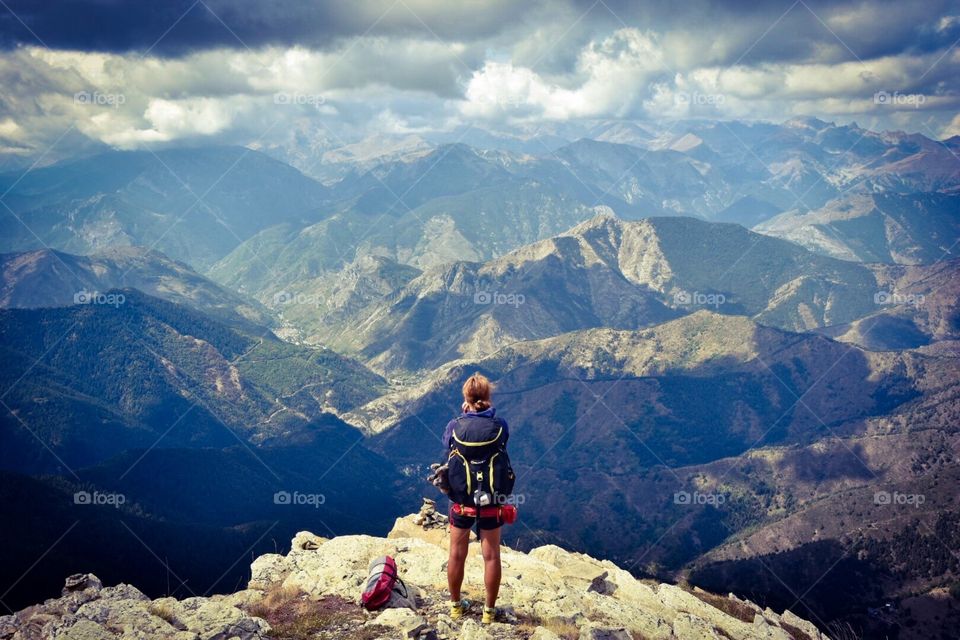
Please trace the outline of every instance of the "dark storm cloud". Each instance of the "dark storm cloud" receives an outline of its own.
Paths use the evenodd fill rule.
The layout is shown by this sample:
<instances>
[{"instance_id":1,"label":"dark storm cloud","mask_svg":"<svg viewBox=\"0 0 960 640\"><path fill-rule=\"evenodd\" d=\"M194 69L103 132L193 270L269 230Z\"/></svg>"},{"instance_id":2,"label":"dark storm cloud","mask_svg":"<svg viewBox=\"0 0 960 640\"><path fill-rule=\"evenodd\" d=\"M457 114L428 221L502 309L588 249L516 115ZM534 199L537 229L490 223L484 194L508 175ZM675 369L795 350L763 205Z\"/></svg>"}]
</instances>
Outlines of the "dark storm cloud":
<instances>
[{"instance_id":1,"label":"dark storm cloud","mask_svg":"<svg viewBox=\"0 0 960 640\"><path fill-rule=\"evenodd\" d=\"M734 63L755 64L766 62L820 61L833 62L848 59L868 59L905 53L921 54L949 47L960 37L960 21L941 26L941 17L960 13L960 2L945 0L789 0L760 2L747 0L693 0L681 3L663 2L639 2L628 0L574 0L575 7L588 12L584 20L600 30L627 26L663 32L681 32L704 42L720 41L733 43L719 49L713 59L700 61L701 64L729 65Z\"/></svg>"},{"instance_id":2,"label":"dark storm cloud","mask_svg":"<svg viewBox=\"0 0 960 640\"><path fill-rule=\"evenodd\" d=\"M493 35L525 10L526 4L506 1L453 3L418 0L314 1L288 0L56 0L5 0L6 8L0 7L0 47L11 48L19 44L42 45L52 48L110 52L149 51L154 55L181 55L197 50L222 47L242 48L269 45L300 45L323 48L339 40L368 33L375 35L434 37L447 40L472 40Z\"/></svg>"},{"instance_id":3,"label":"dark storm cloud","mask_svg":"<svg viewBox=\"0 0 960 640\"><path fill-rule=\"evenodd\" d=\"M913 1L894 0L852 1L818 0L777 1L693 0L681 3L627 0L497 0L493 1L393 0L331 1L275 0L5 0L6 8L0 7L0 46L10 48L20 44L42 44L55 49L118 52L150 50L153 55L176 56L203 49L301 45L321 49L362 34L425 38L459 42L496 41L553 22L565 32L565 46L555 47L541 64L560 73L576 62L576 46L602 33L625 26L662 33L674 32L708 44L719 43L699 65L757 64L767 62L864 60L903 53L920 54L950 46L960 35L960 21L940 25L940 17L960 13L960 2L945 0Z\"/></svg>"}]
</instances>

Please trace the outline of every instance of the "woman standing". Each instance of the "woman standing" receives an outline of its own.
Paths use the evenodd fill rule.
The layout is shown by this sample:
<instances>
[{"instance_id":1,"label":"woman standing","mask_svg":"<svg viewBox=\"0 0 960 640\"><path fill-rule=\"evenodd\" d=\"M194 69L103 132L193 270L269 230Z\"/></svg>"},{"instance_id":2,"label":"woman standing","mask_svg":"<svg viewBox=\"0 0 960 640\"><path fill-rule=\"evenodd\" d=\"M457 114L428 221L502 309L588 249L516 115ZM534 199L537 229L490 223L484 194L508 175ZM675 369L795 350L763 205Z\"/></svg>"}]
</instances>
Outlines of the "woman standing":
<instances>
[{"instance_id":1,"label":"woman standing","mask_svg":"<svg viewBox=\"0 0 960 640\"><path fill-rule=\"evenodd\" d=\"M450 492L450 541L447 571L451 603L450 616L459 619L470 604L460 598L471 529L475 523L480 540L484 564L485 602L482 619L485 624L495 622L496 604L501 578L500 550L502 518L501 509L512 492L514 476L506 451L509 430L506 421L497 415L491 399L492 384L484 375L475 372L462 386L463 401L461 415L449 422L444 432L443 441L448 457Z\"/></svg>"}]
</instances>

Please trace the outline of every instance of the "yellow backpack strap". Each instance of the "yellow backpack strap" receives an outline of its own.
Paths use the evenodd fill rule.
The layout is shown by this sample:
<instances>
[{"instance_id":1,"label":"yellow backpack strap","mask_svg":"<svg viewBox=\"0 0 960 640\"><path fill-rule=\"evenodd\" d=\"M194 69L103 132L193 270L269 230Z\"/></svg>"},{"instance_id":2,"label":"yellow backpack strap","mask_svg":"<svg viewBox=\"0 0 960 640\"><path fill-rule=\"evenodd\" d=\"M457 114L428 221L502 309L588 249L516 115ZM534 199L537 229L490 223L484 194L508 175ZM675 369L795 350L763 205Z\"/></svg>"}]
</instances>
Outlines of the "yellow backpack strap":
<instances>
[{"instance_id":1,"label":"yellow backpack strap","mask_svg":"<svg viewBox=\"0 0 960 640\"><path fill-rule=\"evenodd\" d=\"M492 439L487 441L481 442L465 442L461 440L457 435L454 429L453 437L458 443L464 446L468 446L475 447L484 446L496 443L500 438L502 434L503 429L500 427L496 436Z\"/></svg>"}]
</instances>

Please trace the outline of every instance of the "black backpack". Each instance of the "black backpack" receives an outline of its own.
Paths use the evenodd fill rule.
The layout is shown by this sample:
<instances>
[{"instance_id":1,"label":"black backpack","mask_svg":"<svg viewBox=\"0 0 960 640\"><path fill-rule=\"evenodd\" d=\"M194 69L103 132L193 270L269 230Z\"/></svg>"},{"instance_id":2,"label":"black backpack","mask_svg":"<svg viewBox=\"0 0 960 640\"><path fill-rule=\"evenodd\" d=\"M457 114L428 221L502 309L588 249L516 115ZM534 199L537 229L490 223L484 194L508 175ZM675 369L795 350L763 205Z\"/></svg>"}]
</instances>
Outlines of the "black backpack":
<instances>
[{"instance_id":1,"label":"black backpack","mask_svg":"<svg viewBox=\"0 0 960 640\"><path fill-rule=\"evenodd\" d=\"M475 415L458 416L452 435L448 464L449 498L456 503L471 507L503 506L513 491L515 476L506 450L507 434L503 421L491 417ZM478 504L475 495L483 501L482 494L487 494L489 502Z\"/></svg>"}]
</instances>

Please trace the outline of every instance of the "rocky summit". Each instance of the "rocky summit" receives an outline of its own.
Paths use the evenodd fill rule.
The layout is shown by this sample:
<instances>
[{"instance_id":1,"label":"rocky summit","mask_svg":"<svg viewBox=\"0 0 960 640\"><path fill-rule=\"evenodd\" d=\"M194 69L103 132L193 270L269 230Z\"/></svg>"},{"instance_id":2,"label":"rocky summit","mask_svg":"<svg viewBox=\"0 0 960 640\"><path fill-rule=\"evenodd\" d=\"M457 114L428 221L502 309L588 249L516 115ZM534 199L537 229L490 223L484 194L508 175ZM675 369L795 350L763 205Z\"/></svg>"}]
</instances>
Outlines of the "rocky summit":
<instances>
[{"instance_id":1,"label":"rocky summit","mask_svg":"<svg viewBox=\"0 0 960 640\"><path fill-rule=\"evenodd\" d=\"M483 591L482 564L478 542L472 541L466 568L465 596L476 603L462 620L454 621L447 615L446 578L447 549L443 518L433 514L429 503L418 514L400 518L386 539L355 534L326 539L305 531L295 535L288 555L266 554L253 561L248 588L233 594L202 597L151 599L130 584L105 587L92 573L68 577L62 596L0 618L0 640L66 639L81 640L172 638L179 640L333 639L354 638L369 640L400 638L478 640L534 638L539 640L574 639L747 639L816 640L827 638L812 623L786 611L780 614L733 595L723 596L685 587L638 579L617 565L547 544L525 553L502 548L503 575L497 623L483 626L479 622ZM395 557L406 591L399 587L383 610L367 613L356 602L366 580L369 560L385 554Z\"/></svg>"}]
</instances>

